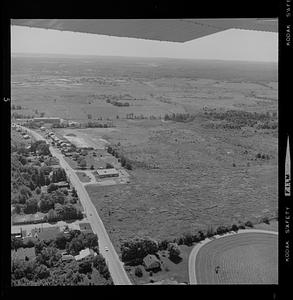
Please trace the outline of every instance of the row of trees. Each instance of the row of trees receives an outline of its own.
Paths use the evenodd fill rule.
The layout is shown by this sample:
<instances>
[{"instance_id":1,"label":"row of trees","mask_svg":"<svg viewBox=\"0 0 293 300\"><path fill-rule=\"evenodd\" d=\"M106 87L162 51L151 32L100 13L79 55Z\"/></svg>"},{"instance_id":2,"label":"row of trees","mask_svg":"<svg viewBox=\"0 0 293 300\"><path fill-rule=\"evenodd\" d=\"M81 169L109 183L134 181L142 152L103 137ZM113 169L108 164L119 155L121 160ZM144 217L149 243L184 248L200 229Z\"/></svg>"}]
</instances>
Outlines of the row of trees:
<instances>
[{"instance_id":1,"label":"row of trees","mask_svg":"<svg viewBox=\"0 0 293 300\"><path fill-rule=\"evenodd\" d=\"M269 160L270 158L271 157L267 154L261 153L257 153L255 157L256 159Z\"/></svg>"},{"instance_id":2,"label":"row of trees","mask_svg":"<svg viewBox=\"0 0 293 300\"><path fill-rule=\"evenodd\" d=\"M113 124L104 123L104 124L94 121L90 121L86 123L86 127L91 128L107 128L114 127Z\"/></svg>"},{"instance_id":3,"label":"row of trees","mask_svg":"<svg viewBox=\"0 0 293 300\"><path fill-rule=\"evenodd\" d=\"M185 245L190 246L205 239L205 238L209 238L216 234L220 234L219 235L227 233L232 231L236 231L236 232L240 229L250 228L254 227L251 221L247 221L246 223L235 225L237 224L234 224L230 226L225 226L221 225L215 229L211 226L210 226L205 230L207 231L200 230L195 233L196 234L189 233L185 233L181 236L172 240L170 240L166 239L159 242L159 249L162 250L167 250L170 243L175 243L179 245Z\"/></svg>"},{"instance_id":4,"label":"row of trees","mask_svg":"<svg viewBox=\"0 0 293 300\"><path fill-rule=\"evenodd\" d=\"M132 165L130 160L120 153L119 154L118 150L111 146L108 146L107 148L107 152L112 155L116 157L120 162L122 166L129 170L132 170Z\"/></svg>"},{"instance_id":5,"label":"row of trees","mask_svg":"<svg viewBox=\"0 0 293 300\"><path fill-rule=\"evenodd\" d=\"M188 113L173 113L171 114L165 114L164 119L165 121L169 121L169 120L177 122L189 122L194 120L195 116Z\"/></svg>"},{"instance_id":6,"label":"row of trees","mask_svg":"<svg viewBox=\"0 0 293 300\"><path fill-rule=\"evenodd\" d=\"M13 112L11 116L13 120L14 119L31 119L35 116L31 115L26 115L19 113Z\"/></svg>"},{"instance_id":7,"label":"row of trees","mask_svg":"<svg viewBox=\"0 0 293 300\"><path fill-rule=\"evenodd\" d=\"M244 229L247 227L251 228L253 226L252 222L248 221L244 224L234 224L230 226L219 226L216 230L211 226L208 227L206 231L199 231L194 234L188 233L183 234L181 237L170 240L166 239L158 242L152 239L136 238L122 243L120 248L122 261L128 264L136 265L141 264L144 257L149 254L156 254L160 250L169 250L169 257L172 261L180 258L180 249L177 245L184 245L191 246L195 242L199 242L203 240L208 237L209 238L216 234L220 235L232 231L236 231L236 232L240 229ZM263 220L267 222L266 218Z\"/></svg>"},{"instance_id":8,"label":"row of trees","mask_svg":"<svg viewBox=\"0 0 293 300\"><path fill-rule=\"evenodd\" d=\"M83 215L81 211L77 207L70 203L65 204L63 205L59 203L55 203L53 208L50 209L47 214L46 218L48 222L54 222L62 220L71 220L82 219Z\"/></svg>"},{"instance_id":9,"label":"row of trees","mask_svg":"<svg viewBox=\"0 0 293 300\"><path fill-rule=\"evenodd\" d=\"M22 106L20 105L13 105L15 104L11 105L11 110L21 110L22 108Z\"/></svg>"},{"instance_id":10,"label":"row of trees","mask_svg":"<svg viewBox=\"0 0 293 300\"><path fill-rule=\"evenodd\" d=\"M121 102L114 100L107 99L106 102L112 104L112 105L121 107L126 106L130 106L129 102Z\"/></svg>"}]
</instances>

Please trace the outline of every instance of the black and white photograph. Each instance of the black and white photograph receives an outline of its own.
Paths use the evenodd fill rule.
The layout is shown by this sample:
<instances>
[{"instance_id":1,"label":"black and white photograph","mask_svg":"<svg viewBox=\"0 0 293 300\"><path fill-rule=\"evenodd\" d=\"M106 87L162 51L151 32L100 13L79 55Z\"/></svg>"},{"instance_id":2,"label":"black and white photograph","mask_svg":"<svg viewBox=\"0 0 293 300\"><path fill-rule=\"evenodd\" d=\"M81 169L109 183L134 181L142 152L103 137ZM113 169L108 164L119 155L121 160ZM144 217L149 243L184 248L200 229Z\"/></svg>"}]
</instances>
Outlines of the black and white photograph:
<instances>
[{"instance_id":1,"label":"black and white photograph","mask_svg":"<svg viewBox=\"0 0 293 300\"><path fill-rule=\"evenodd\" d=\"M288 136L284 147L279 149L280 121L279 96L279 18L108 18L31 19L10 18L10 100L6 99L10 106L10 176L11 240L11 287L32 286L167 285L278 285L280 281L279 271L280 255L279 240L279 211L280 192L290 198L290 142ZM286 154L286 181L281 178L285 188L280 191L280 166L279 151Z\"/></svg>"}]
</instances>

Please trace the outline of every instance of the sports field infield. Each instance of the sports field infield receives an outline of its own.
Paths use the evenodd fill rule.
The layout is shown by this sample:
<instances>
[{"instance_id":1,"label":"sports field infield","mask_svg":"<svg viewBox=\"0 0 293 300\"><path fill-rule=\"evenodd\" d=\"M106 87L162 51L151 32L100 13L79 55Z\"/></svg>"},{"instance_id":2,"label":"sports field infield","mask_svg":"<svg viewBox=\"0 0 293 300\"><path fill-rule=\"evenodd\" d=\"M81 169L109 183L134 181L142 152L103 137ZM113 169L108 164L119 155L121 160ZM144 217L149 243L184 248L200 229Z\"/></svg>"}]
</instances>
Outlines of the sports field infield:
<instances>
[{"instance_id":1,"label":"sports field infield","mask_svg":"<svg viewBox=\"0 0 293 300\"><path fill-rule=\"evenodd\" d=\"M216 239L202 246L199 250L196 257L195 264L196 279L198 284L278 284L278 235L267 233L261 233L251 232L247 233L235 234ZM218 266L218 272L215 271Z\"/></svg>"}]
</instances>

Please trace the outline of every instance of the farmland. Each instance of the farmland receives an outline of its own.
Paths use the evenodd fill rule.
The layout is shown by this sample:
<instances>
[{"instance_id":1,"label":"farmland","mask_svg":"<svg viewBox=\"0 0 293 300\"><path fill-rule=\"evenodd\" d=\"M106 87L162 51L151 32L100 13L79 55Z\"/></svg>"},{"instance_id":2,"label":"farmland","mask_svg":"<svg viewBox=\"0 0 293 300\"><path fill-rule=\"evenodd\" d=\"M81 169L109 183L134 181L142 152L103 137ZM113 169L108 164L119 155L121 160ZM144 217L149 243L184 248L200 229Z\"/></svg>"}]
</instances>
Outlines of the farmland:
<instances>
[{"instance_id":1,"label":"farmland","mask_svg":"<svg viewBox=\"0 0 293 300\"><path fill-rule=\"evenodd\" d=\"M277 212L278 143L277 138L278 81L276 64L209 61L196 61L153 59L159 67L150 67L148 59L114 58L43 58L17 58L12 59L12 102L23 107L21 113L32 114L37 109L51 116L83 122L90 120L100 120L113 122L113 128L57 129L58 134L100 149L109 143L117 148L131 163L130 184L103 186L90 184L87 189L102 219L114 245L119 253L121 241L136 236L150 236L156 239L176 237L185 232L192 232L209 226L230 225L239 221L257 221L265 215L272 216ZM244 112L269 115L269 126L240 121ZM189 114L193 116L189 122L179 122L175 120L164 120L165 114ZM128 102L129 106L112 105L113 101Z\"/></svg>"}]
</instances>

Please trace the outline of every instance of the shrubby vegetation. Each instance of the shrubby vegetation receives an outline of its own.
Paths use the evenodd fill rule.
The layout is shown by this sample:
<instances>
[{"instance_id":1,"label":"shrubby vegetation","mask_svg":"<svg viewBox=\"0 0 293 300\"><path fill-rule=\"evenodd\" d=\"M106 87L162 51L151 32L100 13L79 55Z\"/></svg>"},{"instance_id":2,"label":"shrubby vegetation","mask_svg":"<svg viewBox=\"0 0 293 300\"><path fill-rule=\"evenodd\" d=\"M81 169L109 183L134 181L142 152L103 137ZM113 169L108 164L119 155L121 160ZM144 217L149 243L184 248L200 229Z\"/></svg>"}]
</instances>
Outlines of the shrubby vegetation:
<instances>
[{"instance_id":1,"label":"shrubby vegetation","mask_svg":"<svg viewBox=\"0 0 293 300\"><path fill-rule=\"evenodd\" d=\"M52 286L57 285L83 285L88 283L94 269L100 274L99 284L113 284L105 259L99 254L98 243L98 239L96 235L92 233L82 233L76 230L72 230L68 234L60 233L55 240L39 241L34 244L36 253L36 259L32 261L15 260L11 262L11 274L12 286L35 285L41 286L46 285ZM95 251L98 255L85 258L79 262L75 260L62 262L60 250L67 250L68 254L75 255L81 250L88 247ZM12 241L11 249L15 249L15 242Z\"/></svg>"},{"instance_id":2,"label":"shrubby vegetation","mask_svg":"<svg viewBox=\"0 0 293 300\"><path fill-rule=\"evenodd\" d=\"M107 128L114 127L113 124L104 123L100 123L96 121L89 121L86 123L86 127L91 128Z\"/></svg>"},{"instance_id":3,"label":"shrubby vegetation","mask_svg":"<svg viewBox=\"0 0 293 300\"><path fill-rule=\"evenodd\" d=\"M272 113L266 112L268 113L249 112L240 110L236 110L218 111L215 109L208 109L210 110L205 109L204 115L214 120L221 121L223 122L219 123L215 123L209 124L210 127L218 128L231 129L240 129L243 127L253 127L257 129L278 129L277 113Z\"/></svg>"},{"instance_id":4,"label":"shrubby vegetation","mask_svg":"<svg viewBox=\"0 0 293 300\"><path fill-rule=\"evenodd\" d=\"M11 105L11 110L21 110L22 108L22 106L20 105L13 105L15 104Z\"/></svg>"},{"instance_id":5,"label":"shrubby vegetation","mask_svg":"<svg viewBox=\"0 0 293 300\"><path fill-rule=\"evenodd\" d=\"M108 146L107 148L107 152L112 155L116 157L120 162L122 166L129 170L132 170L132 166L131 161L119 152L118 151L117 149L112 146Z\"/></svg>"},{"instance_id":6,"label":"shrubby vegetation","mask_svg":"<svg viewBox=\"0 0 293 300\"><path fill-rule=\"evenodd\" d=\"M147 238L148 239L136 238L129 241L127 241L121 244L121 249L122 261L125 262L130 263L134 263L138 264L138 262L141 262L144 257L149 254L154 254L159 250L158 243L157 241Z\"/></svg>"},{"instance_id":7,"label":"shrubby vegetation","mask_svg":"<svg viewBox=\"0 0 293 300\"><path fill-rule=\"evenodd\" d=\"M188 113L174 113L170 114L165 114L164 119L165 121L169 121L182 122L189 122L194 120L195 116Z\"/></svg>"},{"instance_id":8,"label":"shrubby vegetation","mask_svg":"<svg viewBox=\"0 0 293 300\"><path fill-rule=\"evenodd\" d=\"M124 106L128 106L130 105L129 102L120 102L116 100L107 99L106 102L111 104L115 106L123 107Z\"/></svg>"},{"instance_id":9,"label":"shrubby vegetation","mask_svg":"<svg viewBox=\"0 0 293 300\"><path fill-rule=\"evenodd\" d=\"M36 153L34 154L43 155L49 155L51 154L49 149L49 145L45 142L47 141L40 140L32 143L31 144L30 151Z\"/></svg>"}]
</instances>

